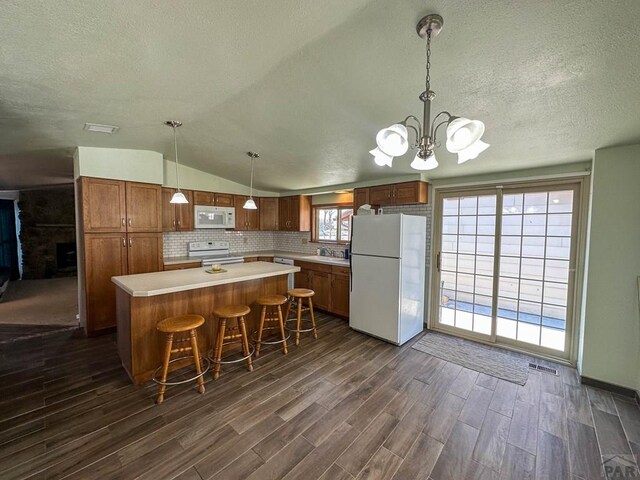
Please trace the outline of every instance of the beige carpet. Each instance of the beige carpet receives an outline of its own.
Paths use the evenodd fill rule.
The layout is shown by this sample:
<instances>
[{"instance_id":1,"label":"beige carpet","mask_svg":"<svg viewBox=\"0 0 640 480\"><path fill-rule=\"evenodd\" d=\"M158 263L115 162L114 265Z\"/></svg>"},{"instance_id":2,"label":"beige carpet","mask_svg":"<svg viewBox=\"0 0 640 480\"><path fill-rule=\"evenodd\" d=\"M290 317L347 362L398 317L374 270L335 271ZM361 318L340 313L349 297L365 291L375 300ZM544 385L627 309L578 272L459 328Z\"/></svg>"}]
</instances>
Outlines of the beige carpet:
<instances>
[{"instance_id":1,"label":"beige carpet","mask_svg":"<svg viewBox=\"0 0 640 480\"><path fill-rule=\"evenodd\" d=\"M77 277L72 277L51 279L11 281L0 305L0 324L41 325L64 325L73 326L78 324L76 316L78 312L77 299Z\"/></svg>"}]
</instances>

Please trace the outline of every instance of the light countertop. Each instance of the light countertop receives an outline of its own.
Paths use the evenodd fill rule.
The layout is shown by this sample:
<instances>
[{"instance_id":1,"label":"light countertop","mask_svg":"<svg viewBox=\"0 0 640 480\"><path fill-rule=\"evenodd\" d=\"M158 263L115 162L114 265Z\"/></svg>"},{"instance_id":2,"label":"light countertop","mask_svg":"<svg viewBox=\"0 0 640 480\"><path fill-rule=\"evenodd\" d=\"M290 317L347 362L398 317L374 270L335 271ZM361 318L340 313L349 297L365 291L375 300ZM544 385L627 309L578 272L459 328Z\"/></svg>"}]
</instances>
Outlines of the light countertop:
<instances>
[{"instance_id":1,"label":"light countertop","mask_svg":"<svg viewBox=\"0 0 640 480\"><path fill-rule=\"evenodd\" d=\"M322 256L309 254L272 250L268 251L265 250L261 251L237 252L230 253L233 256L240 256L244 258L261 256L266 257L272 257L274 256L296 260L317 263L341 266L349 266L349 260L339 257ZM164 257L164 265L172 265L186 263L190 263L195 261L199 261L199 259L193 257L184 256L180 257Z\"/></svg>"},{"instance_id":2,"label":"light countertop","mask_svg":"<svg viewBox=\"0 0 640 480\"><path fill-rule=\"evenodd\" d=\"M212 274L206 273L206 267L169 271L112 277L112 282L130 295L136 297L144 297L153 296L232 283L240 282L300 272L300 267L264 262L250 262L238 264L224 265L223 268L228 272Z\"/></svg>"}]
</instances>

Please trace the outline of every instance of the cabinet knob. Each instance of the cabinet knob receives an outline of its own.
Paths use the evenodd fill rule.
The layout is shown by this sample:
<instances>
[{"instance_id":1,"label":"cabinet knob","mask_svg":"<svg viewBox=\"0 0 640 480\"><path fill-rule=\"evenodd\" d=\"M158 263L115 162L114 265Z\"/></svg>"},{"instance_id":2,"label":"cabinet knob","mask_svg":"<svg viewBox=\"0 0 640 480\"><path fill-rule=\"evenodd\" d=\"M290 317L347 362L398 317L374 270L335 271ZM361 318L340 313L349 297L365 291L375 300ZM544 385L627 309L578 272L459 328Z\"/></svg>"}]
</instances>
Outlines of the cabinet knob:
<instances>
[{"instance_id":1,"label":"cabinet knob","mask_svg":"<svg viewBox=\"0 0 640 480\"><path fill-rule=\"evenodd\" d=\"M126 244L125 237L122 237L122 246L125 247L126 247ZM124 224L124 219L123 222Z\"/></svg>"},{"instance_id":2,"label":"cabinet knob","mask_svg":"<svg viewBox=\"0 0 640 480\"><path fill-rule=\"evenodd\" d=\"M181 222L179 219L177 222L178 226L182 225L181 224Z\"/></svg>"},{"instance_id":3,"label":"cabinet knob","mask_svg":"<svg viewBox=\"0 0 640 480\"><path fill-rule=\"evenodd\" d=\"M132 226L132 220L130 217L128 220L128 225L131 226Z\"/></svg>"},{"instance_id":4,"label":"cabinet knob","mask_svg":"<svg viewBox=\"0 0 640 480\"><path fill-rule=\"evenodd\" d=\"M132 240L133 239L129 238L129 247L133 246L132 245Z\"/></svg>"},{"instance_id":5,"label":"cabinet knob","mask_svg":"<svg viewBox=\"0 0 640 480\"><path fill-rule=\"evenodd\" d=\"M122 218L121 220L121 224L124 228L125 224L125 218Z\"/></svg>"}]
</instances>

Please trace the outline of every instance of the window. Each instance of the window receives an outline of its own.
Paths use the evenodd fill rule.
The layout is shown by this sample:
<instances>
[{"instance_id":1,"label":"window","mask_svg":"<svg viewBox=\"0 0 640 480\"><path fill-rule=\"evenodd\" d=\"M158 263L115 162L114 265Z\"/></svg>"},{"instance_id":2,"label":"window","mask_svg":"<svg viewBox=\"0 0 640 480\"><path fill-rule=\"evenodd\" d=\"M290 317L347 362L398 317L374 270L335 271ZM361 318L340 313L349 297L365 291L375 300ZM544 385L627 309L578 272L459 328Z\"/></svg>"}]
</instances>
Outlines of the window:
<instances>
[{"instance_id":1,"label":"window","mask_svg":"<svg viewBox=\"0 0 640 480\"><path fill-rule=\"evenodd\" d=\"M350 241L351 227L351 219L353 212L352 206L331 205L331 206L314 207L314 223L313 242L346 243Z\"/></svg>"}]
</instances>

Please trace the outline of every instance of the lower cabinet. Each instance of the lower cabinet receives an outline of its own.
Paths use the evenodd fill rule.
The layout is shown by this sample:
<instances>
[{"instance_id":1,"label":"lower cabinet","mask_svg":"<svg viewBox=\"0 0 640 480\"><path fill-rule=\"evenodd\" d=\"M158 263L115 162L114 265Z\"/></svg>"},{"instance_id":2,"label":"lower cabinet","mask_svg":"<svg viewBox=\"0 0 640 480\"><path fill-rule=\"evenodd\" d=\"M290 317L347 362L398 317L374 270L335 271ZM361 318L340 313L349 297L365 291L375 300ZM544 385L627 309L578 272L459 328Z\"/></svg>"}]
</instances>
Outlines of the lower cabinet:
<instances>
[{"instance_id":1,"label":"lower cabinet","mask_svg":"<svg viewBox=\"0 0 640 480\"><path fill-rule=\"evenodd\" d=\"M84 234L84 265L85 277L83 293L86 323L85 330L88 335L96 334L116 326L116 315L115 286L111 281L111 277L130 274L155 272L162 270L162 233L138 233L132 234L118 233Z\"/></svg>"},{"instance_id":2,"label":"lower cabinet","mask_svg":"<svg viewBox=\"0 0 640 480\"><path fill-rule=\"evenodd\" d=\"M201 262L187 262L189 263L169 264L164 264L164 271L171 271L187 269L194 268L198 268L202 267Z\"/></svg>"},{"instance_id":3,"label":"lower cabinet","mask_svg":"<svg viewBox=\"0 0 640 480\"><path fill-rule=\"evenodd\" d=\"M295 265L301 267L301 271L294 274L295 288L309 288L314 290L315 294L313 298L314 307L342 317L349 317L349 298L350 292L349 287L350 283L349 268L301 261L296 261Z\"/></svg>"}]
</instances>

